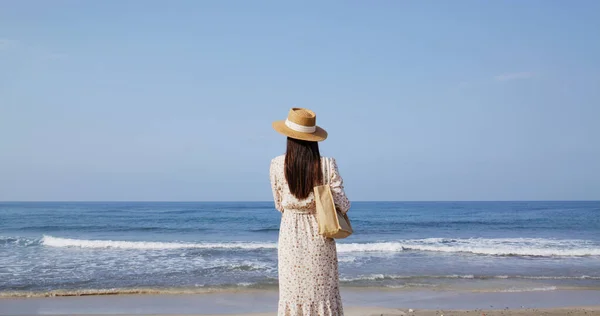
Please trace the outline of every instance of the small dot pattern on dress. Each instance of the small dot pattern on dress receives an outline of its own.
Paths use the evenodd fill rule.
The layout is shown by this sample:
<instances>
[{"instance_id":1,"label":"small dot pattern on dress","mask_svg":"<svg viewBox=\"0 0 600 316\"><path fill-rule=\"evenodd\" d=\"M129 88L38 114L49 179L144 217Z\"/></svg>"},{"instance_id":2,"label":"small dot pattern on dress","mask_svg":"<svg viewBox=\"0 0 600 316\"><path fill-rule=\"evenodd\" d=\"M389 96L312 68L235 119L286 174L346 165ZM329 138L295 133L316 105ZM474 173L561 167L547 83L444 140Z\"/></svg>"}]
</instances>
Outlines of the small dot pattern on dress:
<instances>
[{"instance_id":1,"label":"small dot pattern on dress","mask_svg":"<svg viewBox=\"0 0 600 316\"><path fill-rule=\"evenodd\" d=\"M299 200L290 192L284 174L284 155L272 159L270 167L270 178L274 198L275 208L282 213L278 244L278 261L279 293L278 316L344 316L339 288L339 281L338 262L336 244L334 239L324 237L318 234L318 226L315 215L315 201L312 193L305 199ZM322 158L322 163L330 163L330 185L335 204L344 214L349 210L351 205L344 191L343 180L339 173L335 159L331 158L327 159Z\"/></svg>"}]
</instances>

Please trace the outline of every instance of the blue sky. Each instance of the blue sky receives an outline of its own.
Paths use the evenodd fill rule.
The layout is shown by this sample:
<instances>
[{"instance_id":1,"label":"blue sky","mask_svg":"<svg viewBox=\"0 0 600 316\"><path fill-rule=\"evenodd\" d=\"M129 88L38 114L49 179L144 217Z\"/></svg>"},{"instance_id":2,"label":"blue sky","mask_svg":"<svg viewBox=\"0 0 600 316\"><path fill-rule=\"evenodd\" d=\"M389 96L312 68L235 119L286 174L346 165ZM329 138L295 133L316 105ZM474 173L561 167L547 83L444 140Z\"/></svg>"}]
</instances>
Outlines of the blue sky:
<instances>
[{"instance_id":1,"label":"blue sky","mask_svg":"<svg viewBox=\"0 0 600 316\"><path fill-rule=\"evenodd\" d=\"M285 139L271 129L271 121L285 118L290 106L313 108L318 122L331 135L321 146L322 154L336 157L351 200L517 200L600 199L600 2L594 1L314 1L292 3L276 1L0 1L0 200L272 200L268 177L269 159L284 152Z\"/></svg>"}]
</instances>

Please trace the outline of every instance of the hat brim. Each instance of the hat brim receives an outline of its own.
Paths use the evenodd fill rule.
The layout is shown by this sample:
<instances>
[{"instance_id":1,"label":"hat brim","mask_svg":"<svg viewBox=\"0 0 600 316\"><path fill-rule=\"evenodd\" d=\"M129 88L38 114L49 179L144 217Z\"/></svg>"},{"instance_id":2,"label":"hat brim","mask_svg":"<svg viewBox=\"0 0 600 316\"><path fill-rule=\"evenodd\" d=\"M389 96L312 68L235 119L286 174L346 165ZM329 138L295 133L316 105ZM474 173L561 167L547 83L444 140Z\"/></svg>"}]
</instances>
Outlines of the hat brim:
<instances>
[{"instance_id":1,"label":"hat brim","mask_svg":"<svg viewBox=\"0 0 600 316\"><path fill-rule=\"evenodd\" d=\"M308 141L317 141L317 142L325 140L329 134L322 128L316 125L316 130L312 133L308 133L298 132L289 128L285 124L285 120L279 120L281 121L276 121L272 123L273 128L282 135L287 136L291 138Z\"/></svg>"}]
</instances>

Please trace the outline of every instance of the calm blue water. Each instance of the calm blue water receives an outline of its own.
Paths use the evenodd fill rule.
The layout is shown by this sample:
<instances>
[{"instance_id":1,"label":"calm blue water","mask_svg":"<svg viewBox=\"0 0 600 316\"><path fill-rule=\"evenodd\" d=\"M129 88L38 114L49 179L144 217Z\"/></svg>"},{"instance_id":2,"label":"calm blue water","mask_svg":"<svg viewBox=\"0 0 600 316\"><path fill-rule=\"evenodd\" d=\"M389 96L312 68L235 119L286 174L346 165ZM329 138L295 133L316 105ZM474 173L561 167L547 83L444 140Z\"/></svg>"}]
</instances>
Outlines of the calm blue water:
<instances>
[{"instance_id":1,"label":"calm blue water","mask_svg":"<svg viewBox=\"0 0 600 316\"><path fill-rule=\"evenodd\" d=\"M233 288L274 288L277 283L276 249L280 214L274 210L272 202L200 203L116 203L0 203L0 297L27 294L87 292L197 292ZM459 289L482 291L536 291L566 288L600 288L600 202L354 202L350 214L355 230L354 236L338 242L342 286L369 286L408 289L416 288Z\"/></svg>"}]
</instances>

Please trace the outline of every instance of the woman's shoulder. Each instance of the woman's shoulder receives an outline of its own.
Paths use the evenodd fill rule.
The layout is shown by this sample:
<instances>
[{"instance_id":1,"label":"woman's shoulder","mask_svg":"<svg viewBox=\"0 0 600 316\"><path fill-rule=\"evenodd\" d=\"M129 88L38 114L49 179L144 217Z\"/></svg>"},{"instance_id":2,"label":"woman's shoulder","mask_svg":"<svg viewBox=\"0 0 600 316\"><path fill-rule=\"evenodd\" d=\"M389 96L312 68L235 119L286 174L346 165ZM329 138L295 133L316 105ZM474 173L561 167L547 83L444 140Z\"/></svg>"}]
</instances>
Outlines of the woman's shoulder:
<instances>
[{"instance_id":1,"label":"woman's shoulder","mask_svg":"<svg viewBox=\"0 0 600 316\"><path fill-rule=\"evenodd\" d=\"M321 156L321 159L328 161L332 163L336 163L336 161L335 157L329 156Z\"/></svg>"},{"instance_id":2,"label":"woman's shoulder","mask_svg":"<svg viewBox=\"0 0 600 316\"><path fill-rule=\"evenodd\" d=\"M285 155L283 154L281 155L279 155L271 159L272 164L274 162L283 161L285 159Z\"/></svg>"},{"instance_id":3,"label":"woman's shoulder","mask_svg":"<svg viewBox=\"0 0 600 316\"><path fill-rule=\"evenodd\" d=\"M270 163L271 167L277 166L279 165L283 165L283 164L285 160L285 155L280 155L273 158L272 158Z\"/></svg>"},{"instance_id":4,"label":"woman's shoulder","mask_svg":"<svg viewBox=\"0 0 600 316\"><path fill-rule=\"evenodd\" d=\"M326 162L329 166L334 172L338 172L338 165L335 157L320 157L322 158L324 162Z\"/></svg>"}]
</instances>

